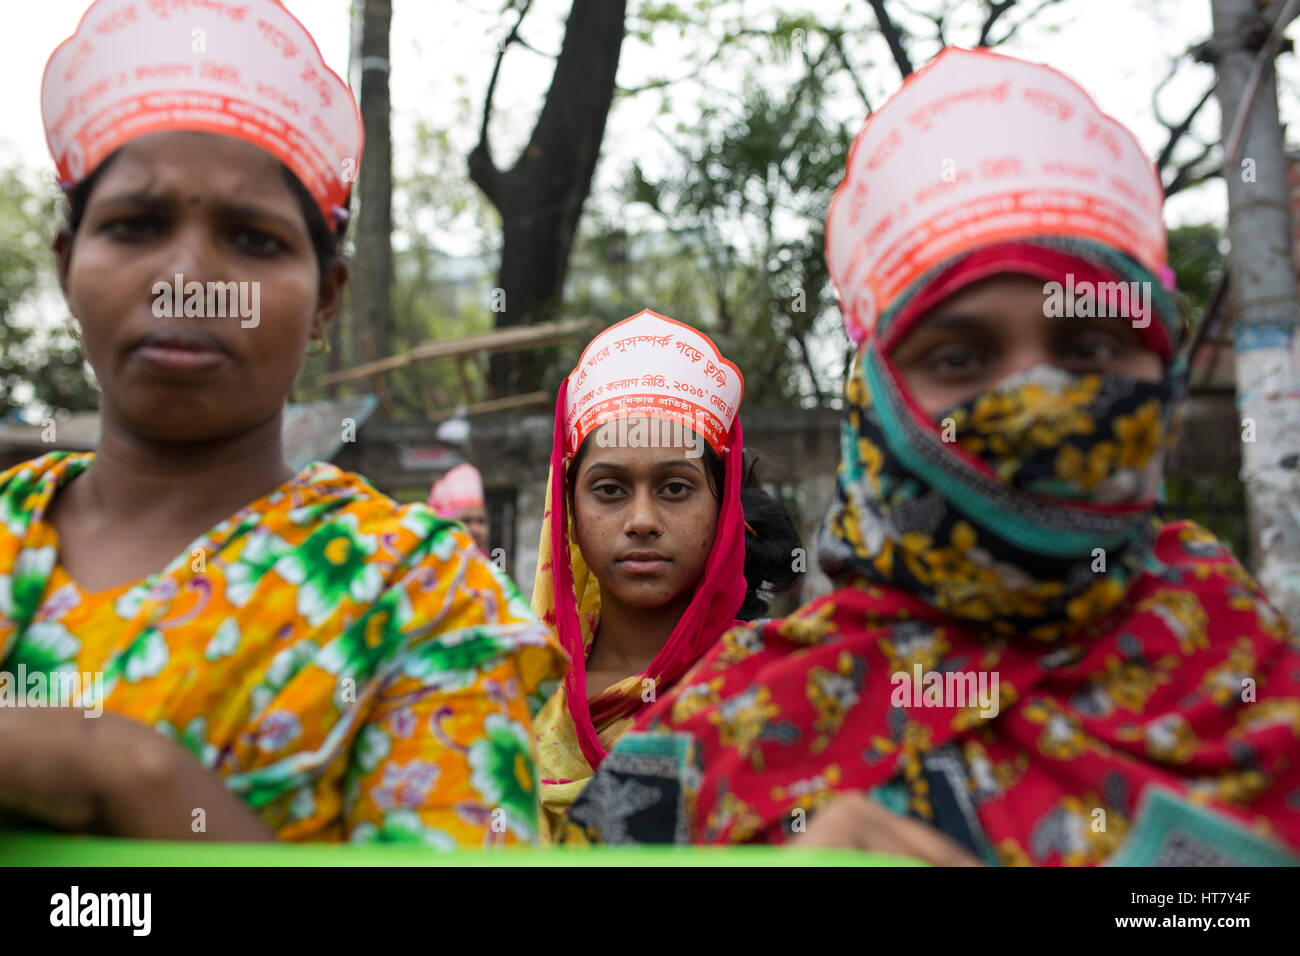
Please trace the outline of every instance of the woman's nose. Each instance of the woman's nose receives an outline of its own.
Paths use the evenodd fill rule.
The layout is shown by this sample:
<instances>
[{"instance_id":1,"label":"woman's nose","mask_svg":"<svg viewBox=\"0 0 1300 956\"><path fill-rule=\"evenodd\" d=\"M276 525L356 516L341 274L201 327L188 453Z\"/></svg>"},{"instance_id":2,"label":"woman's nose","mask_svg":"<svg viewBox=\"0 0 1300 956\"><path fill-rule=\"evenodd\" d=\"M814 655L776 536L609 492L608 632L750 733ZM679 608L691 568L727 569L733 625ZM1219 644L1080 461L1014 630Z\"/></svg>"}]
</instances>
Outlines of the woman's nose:
<instances>
[{"instance_id":1,"label":"woman's nose","mask_svg":"<svg viewBox=\"0 0 1300 956\"><path fill-rule=\"evenodd\" d=\"M662 523L656 507L653 495L648 489L636 491L632 498L625 528L628 534L639 536L658 534L662 531Z\"/></svg>"},{"instance_id":2,"label":"woman's nose","mask_svg":"<svg viewBox=\"0 0 1300 956\"><path fill-rule=\"evenodd\" d=\"M1034 336L1019 338L999 365L998 384L1006 380L1040 366L1055 364L1055 358L1049 343Z\"/></svg>"},{"instance_id":3,"label":"woman's nose","mask_svg":"<svg viewBox=\"0 0 1300 956\"><path fill-rule=\"evenodd\" d=\"M217 275L218 250L204 228L197 224L181 224L173 230L161 248L157 279L172 284L178 275L183 283L194 281L202 283L223 278Z\"/></svg>"}]
</instances>

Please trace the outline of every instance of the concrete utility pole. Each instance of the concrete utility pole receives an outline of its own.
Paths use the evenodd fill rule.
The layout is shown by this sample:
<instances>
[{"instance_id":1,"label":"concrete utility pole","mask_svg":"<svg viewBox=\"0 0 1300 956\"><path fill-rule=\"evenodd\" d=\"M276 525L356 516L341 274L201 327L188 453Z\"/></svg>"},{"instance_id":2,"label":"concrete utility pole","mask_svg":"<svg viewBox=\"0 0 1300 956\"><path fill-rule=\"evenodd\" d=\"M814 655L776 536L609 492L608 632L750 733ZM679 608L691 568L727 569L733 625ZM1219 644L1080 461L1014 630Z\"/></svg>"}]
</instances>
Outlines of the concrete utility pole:
<instances>
[{"instance_id":1,"label":"concrete utility pole","mask_svg":"<svg viewBox=\"0 0 1300 956\"><path fill-rule=\"evenodd\" d=\"M1224 176L1228 189L1232 309L1235 314L1235 368L1239 411L1242 417L1242 481L1245 486L1253 563L1256 575L1273 603L1296 628L1300 628L1300 352L1297 347L1298 306L1283 134L1278 113L1274 59L1280 46L1282 28L1300 12L1300 0L1211 0L1214 36L1212 45L1224 142Z\"/></svg>"}]
</instances>

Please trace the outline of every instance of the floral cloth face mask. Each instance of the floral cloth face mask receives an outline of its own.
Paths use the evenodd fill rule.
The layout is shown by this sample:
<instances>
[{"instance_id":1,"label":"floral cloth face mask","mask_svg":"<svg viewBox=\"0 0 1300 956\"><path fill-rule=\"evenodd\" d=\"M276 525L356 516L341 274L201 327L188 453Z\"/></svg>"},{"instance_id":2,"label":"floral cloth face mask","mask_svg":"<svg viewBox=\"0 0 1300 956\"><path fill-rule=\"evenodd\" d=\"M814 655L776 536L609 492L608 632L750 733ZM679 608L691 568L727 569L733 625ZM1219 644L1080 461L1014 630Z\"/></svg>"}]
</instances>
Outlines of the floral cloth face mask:
<instances>
[{"instance_id":1,"label":"floral cloth face mask","mask_svg":"<svg viewBox=\"0 0 1300 956\"><path fill-rule=\"evenodd\" d=\"M1143 381L1120 376L1092 374L1076 376L1052 366L1038 366L1000 383L997 387L939 415L941 437L990 467L1001 482L1027 493L1074 502L1102 505L1129 504L1152 501L1158 492L1166 437L1165 414L1171 390L1167 381Z\"/></svg>"},{"instance_id":2,"label":"floral cloth face mask","mask_svg":"<svg viewBox=\"0 0 1300 956\"><path fill-rule=\"evenodd\" d=\"M870 581L905 589L947 613L1002 634L1025 634L1048 641L1094 622L1119 605L1156 536L1155 497L1170 432L1177 371L1171 370L1164 381L1146 382L1114 375L1074 375L1046 365L1030 369L924 423L912 411L890 366L874 348L861 352L846 392L849 407L843 430L839 488L819 541L822 566L834 577L852 571Z\"/></svg>"}]
</instances>

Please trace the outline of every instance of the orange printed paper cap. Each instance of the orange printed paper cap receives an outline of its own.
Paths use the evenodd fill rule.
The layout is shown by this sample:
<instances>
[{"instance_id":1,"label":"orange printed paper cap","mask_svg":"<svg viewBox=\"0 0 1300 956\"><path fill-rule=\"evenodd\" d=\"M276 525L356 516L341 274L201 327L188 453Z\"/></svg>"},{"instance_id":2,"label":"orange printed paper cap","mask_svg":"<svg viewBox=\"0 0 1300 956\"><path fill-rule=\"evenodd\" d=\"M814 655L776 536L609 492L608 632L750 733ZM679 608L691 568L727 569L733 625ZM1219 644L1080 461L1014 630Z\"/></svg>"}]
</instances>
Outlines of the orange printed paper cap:
<instances>
[{"instance_id":1,"label":"orange printed paper cap","mask_svg":"<svg viewBox=\"0 0 1300 956\"><path fill-rule=\"evenodd\" d=\"M850 151L845 177L833 197L827 220L827 262L851 340L860 343L872 335L878 319L905 290L934 266L979 247L1036 238L1067 237L1088 240L1125 252L1156 276L1166 274L1166 239L1162 220L1163 190L1157 174L1132 133L1099 109L1082 87L1052 68L988 52L949 48L905 81L901 89L868 119Z\"/></svg>"},{"instance_id":2,"label":"orange printed paper cap","mask_svg":"<svg viewBox=\"0 0 1300 956\"><path fill-rule=\"evenodd\" d=\"M54 51L46 67L42 87L42 109L47 139L61 183L68 189L93 172L113 152L135 138L161 131L198 131L237 137L267 150L292 171L315 198L328 223L345 221L347 200L360 163L363 133L357 104L348 86L326 65L310 33L276 0L96 0L84 14L74 34Z\"/></svg>"},{"instance_id":3,"label":"orange printed paper cap","mask_svg":"<svg viewBox=\"0 0 1300 956\"><path fill-rule=\"evenodd\" d=\"M696 329L647 309L604 330L587 346L569 378L565 412L566 457L574 455L586 437L606 422L617 419L648 418L677 422L701 435L720 456L725 451L728 435L744 392L743 378L737 366L723 358L712 341Z\"/></svg>"}]
</instances>

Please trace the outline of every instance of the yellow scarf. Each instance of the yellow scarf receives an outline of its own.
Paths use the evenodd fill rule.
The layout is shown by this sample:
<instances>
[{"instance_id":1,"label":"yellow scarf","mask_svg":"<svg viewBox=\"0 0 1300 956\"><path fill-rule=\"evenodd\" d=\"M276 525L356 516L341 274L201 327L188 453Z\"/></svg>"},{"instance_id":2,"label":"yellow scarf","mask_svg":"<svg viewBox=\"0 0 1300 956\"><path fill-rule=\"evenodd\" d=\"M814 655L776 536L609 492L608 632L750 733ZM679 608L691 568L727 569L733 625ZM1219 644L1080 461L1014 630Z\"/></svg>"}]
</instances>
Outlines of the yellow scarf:
<instances>
[{"instance_id":1,"label":"yellow scarf","mask_svg":"<svg viewBox=\"0 0 1300 956\"><path fill-rule=\"evenodd\" d=\"M568 809L594 773L579 743L565 688L562 683L533 720L533 731L537 749L543 813L538 829L543 846L551 843ZM576 594L581 595L578 606L584 648L589 650L599 622L600 602L600 584L587 566L574 537L570 520L567 536ZM533 611L553 628L556 624L551 540L553 475L549 480L532 604ZM635 715L628 715L596 727L600 742L608 751L634 722ZM642 677L638 673L604 689L601 695L616 694L638 695L642 688ZM573 661L571 666L584 666L585 661Z\"/></svg>"}]
</instances>

